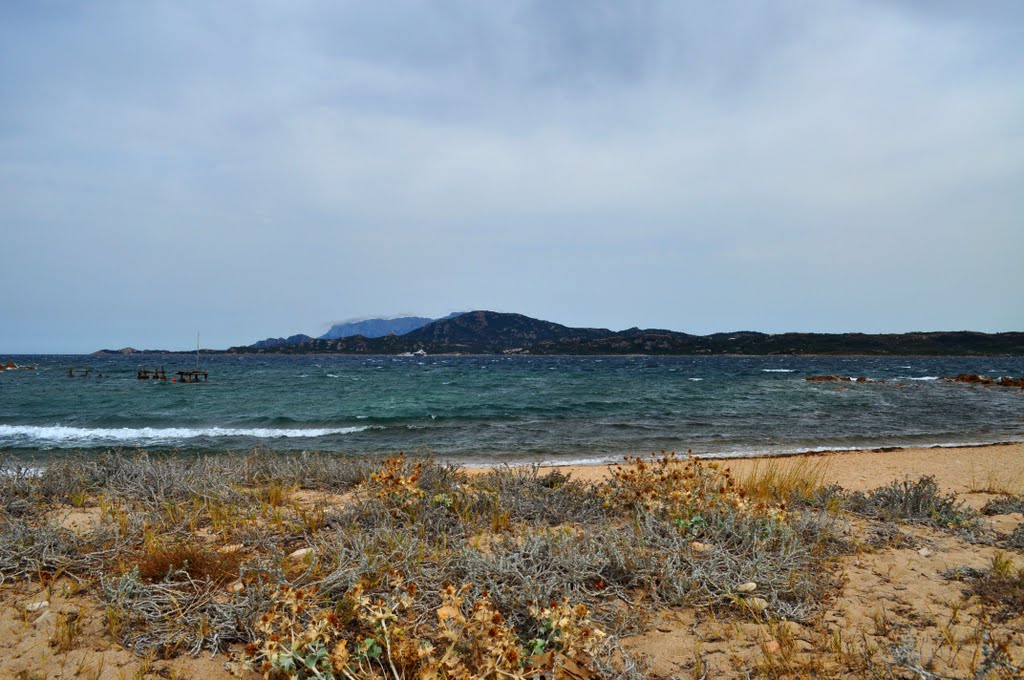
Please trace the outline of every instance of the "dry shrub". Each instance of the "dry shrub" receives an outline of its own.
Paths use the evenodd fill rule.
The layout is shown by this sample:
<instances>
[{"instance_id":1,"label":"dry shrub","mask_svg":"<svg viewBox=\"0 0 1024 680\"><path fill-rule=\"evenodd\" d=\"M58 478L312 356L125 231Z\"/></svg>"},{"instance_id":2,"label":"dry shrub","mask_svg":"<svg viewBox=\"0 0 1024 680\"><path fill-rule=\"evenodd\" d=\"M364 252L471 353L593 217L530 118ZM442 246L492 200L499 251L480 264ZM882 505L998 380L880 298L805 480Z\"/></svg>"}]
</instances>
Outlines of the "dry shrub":
<instances>
[{"instance_id":1,"label":"dry shrub","mask_svg":"<svg viewBox=\"0 0 1024 680\"><path fill-rule=\"evenodd\" d=\"M757 499L753 503L747 500L746 493L732 476L730 470L721 468L717 463L706 463L689 452L685 459L680 458L673 452L647 460L639 457L625 458L626 464L612 467L612 477L599 487L598 493L609 507L649 512L686 523L702 513L728 508L780 517L785 511L785 503L777 504Z\"/></svg>"},{"instance_id":2,"label":"dry shrub","mask_svg":"<svg viewBox=\"0 0 1024 680\"><path fill-rule=\"evenodd\" d=\"M230 464L234 469L234 475L238 482L246 486L259 487L275 481L285 485L309 489L319 489L341 491L353 488L365 479L374 461L356 457L324 452L278 453L266 447L257 447L250 450L240 462L236 456L224 455L224 465Z\"/></svg>"},{"instance_id":3,"label":"dry shrub","mask_svg":"<svg viewBox=\"0 0 1024 680\"><path fill-rule=\"evenodd\" d=\"M896 481L867 493L855 492L848 497L848 506L853 512L884 521L899 520L923 524L939 528L954 530L966 536L981 535L982 529L978 515L954 494L942 494L933 476L924 476L915 481Z\"/></svg>"},{"instance_id":4,"label":"dry shrub","mask_svg":"<svg viewBox=\"0 0 1024 680\"><path fill-rule=\"evenodd\" d=\"M588 524L600 521L608 515L593 485L573 480L570 476L555 470L542 476L537 466L525 467L498 467L474 480L474 486L481 491L482 500L489 500L493 508L480 507L484 503L477 503L476 511L499 509L507 514L509 522L525 522L552 526L567 523Z\"/></svg>"},{"instance_id":5,"label":"dry shrub","mask_svg":"<svg viewBox=\"0 0 1024 680\"><path fill-rule=\"evenodd\" d=\"M9 578L25 578L42 574L53 574L61 572L79 573L93 566L94 561L85 551L85 543L70 531L46 522L34 524L18 518L0 518L0 583Z\"/></svg>"},{"instance_id":6,"label":"dry shrub","mask_svg":"<svg viewBox=\"0 0 1024 680\"><path fill-rule=\"evenodd\" d=\"M362 483L359 487L366 490L379 499L400 507L409 505L425 494L418 484L423 474L424 463L421 461L414 464L408 462L403 452L382 461L379 468L374 472L370 474L369 479Z\"/></svg>"},{"instance_id":7,"label":"dry shrub","mask_svg":"<svg viewBox=\"0 0 1024 680\"><path fill-rule=\"evenodd\" d=\"M1006 496L990 500L982 507L981 513L986 516L1010 514L1011 513L1024 513L1024 497L1016 496Z\"/></svg>"},{"instance_id":8,"label":"dry shrub","mask_svg":"<svg viewBox=\"0 0 1024 680\"><path fill-rule=\"evenodd\" d=\"M1018 550L1024 550L1024 523L1017 526L1009 535L1006 540L1006 543L1008 547Z\"/></svg>"},{"instance_id":9,"label":"dry shrub","mask_svg":"<svg viewBox=\"0 0 1024 680\"><path fill-rule=\"evenodd\" d=\"M238 552L218 553L200 545L180 542L152 545L143 552L136 561L139 576L144 582L153 583L160 581L177 572L183 572L193 579L222 585L238 578L241 558Z\"/></svg>"},{"instance_id":10,"label":"dry shrub","mask_svg":"<svg viewBox=\"0 0 1024 680\"><path fill-rule=\"evenodd\" d=\"M223 588L209 581L193 579L184 571L173 572L157 583L146 583L141 580L136 569L118 577L100 579L101 598L106 608L108 627L120 643L142 655L151 653L163 658L170 658L182 653L197 654L202 650L219 651L225 643L244 640L256 607L266 608L260 588L246 588L243 594L225 593Z\"/></svg>"}]
</instances>

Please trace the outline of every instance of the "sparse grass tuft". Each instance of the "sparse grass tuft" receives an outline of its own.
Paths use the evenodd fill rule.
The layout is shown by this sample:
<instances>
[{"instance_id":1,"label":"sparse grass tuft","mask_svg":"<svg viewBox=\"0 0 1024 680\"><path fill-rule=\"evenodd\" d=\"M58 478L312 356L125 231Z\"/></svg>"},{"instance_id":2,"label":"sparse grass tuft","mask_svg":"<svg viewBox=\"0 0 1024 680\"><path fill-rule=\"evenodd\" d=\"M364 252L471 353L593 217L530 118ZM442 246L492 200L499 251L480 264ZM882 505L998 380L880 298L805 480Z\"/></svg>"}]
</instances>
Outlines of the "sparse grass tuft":
<instances>
[{"instance_id":1,"label":"sparse grass tuft","mask_svg":"<svg viewBox=\"0 0 1024 680\"><path fill-rule=\"evenodd\" d=\"M77 610L67 612L57 612L54 616L53 630L49 639L49 644L57 653L66 653L75 648L80 632L80 623L81 613Z\"/></svg>"},{"instance_id":2,"label":"sparse grass tuft","mask_svg":"<svg viewBox=\"0 0 1024 680\"><path fill-rule=\"evenodd\" d=\"M785 503L791 506L802 506L815 505L825 487L825 481L828 470L828 463L826 459L799 458L794 460L770 458L755 461L753 468L739 483L739 487L748 498L770 503Z\"/></svg>"},{"instance_id":3,"label":"sparse grass tuft","mask_svg":"<svg viewBox=\"0 0 1024 680\"><path fill-rule=\"evenodd\" d=\"M1018 495L1024 492L1024 477L1019 475L1012 478L1007 478L1005 474L997 473L994 471L989 471L983 480L976 478L972 472L969 488L970 492L975 493L983 493L1008 496Z\"/></svg>"}]
</instances>

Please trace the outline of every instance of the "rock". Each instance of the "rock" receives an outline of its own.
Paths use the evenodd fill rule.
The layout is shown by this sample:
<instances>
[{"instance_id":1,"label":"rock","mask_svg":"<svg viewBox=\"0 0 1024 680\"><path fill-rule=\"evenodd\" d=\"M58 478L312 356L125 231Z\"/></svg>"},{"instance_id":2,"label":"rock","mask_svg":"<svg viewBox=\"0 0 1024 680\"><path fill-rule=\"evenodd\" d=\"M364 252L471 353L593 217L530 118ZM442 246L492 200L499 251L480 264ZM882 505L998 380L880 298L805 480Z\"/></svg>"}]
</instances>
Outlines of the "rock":
<instances>
[{"instance_id":1,"label":"rock","mask_svg":"<svg viewBox=\"0 0 1024 680\"><path fill-rule=\"evenodd\" d=\"M237 581L229 586L228 591L238 594L243 592L245 589L245 584L240 581Z\"/></svg>"},{"instance_id":2,"label":"rock","mask_svg":"<svg viewBox=\"0 0 1024 680\"><path fill-rule=\"evenodd\" d=\"M768 609L769 605L768 601L759 597L753 597L745 600L746 605L753 611L757 613L761 613Z\"/></svg>"},{"instance_id":3,"label":"rock","mask_svg":"<svg viewBox=\"0 0 1024 680\"><path fill-rule=\"evenodd\" d=\"M306 547L297 550L288 555L289 560L299 561L305 559L309 555L311 555L314 551L314 549L310 547Z\"/></svg>"},{"instance_id":4,"label":"rock","mask_svg":"<svg viewBox=\"0 0 1024 680\"><path fill-rule=\"evenodd\" d=\"M852 382L852 378L848 376L824 375L819 376L812 376L805 378L806 381L815 382Z\"/></svg>"},{"instance_id":5,"label":"rock","mask_svg":"<svg viewBox=\"0 0 1024 680\"><path fill-rule=\"evenodd\" d=\"M39 601L34 603L26 604L24 607L25 611L30 612L34 612L44 608L49 607L50 603L47 601Z\"/></svg>"},{"instance_id":6,"label":"rock","mask_svg":"<svg viewBox=\"0 0 1024 680\"><path fill-rule=\"evenodd\" d=\"M693 541L691 544L691 549L695 552L704 552L710 549L710 545L697 541Z\"/></svg>"},{"instance_id":7,"label":"rock","mask_svg":"<svg viewBox=\"0 0 1024 680\"><path fill-rule=\"evenodd\" d=\"M926 547L919 549L917 553L923 557L928 557L932 554L931 550Z\"/></svg>"},{"instance_id":8,"label":"rock","mask_svg":"<svg viewBox=\"0 0 1024 680\"><path fill-rule=\"evenodd\" d=\"M736 586L735 591L739 593L747 593L752 592L757 589L757 584L754 582L746 582Z\"/></svg>"},{"instance_id":9,"label":"rock","mask_svg":"<svg viewBox=\"0 0 1024 680\"><path fill-rule=\"evenodd\" d=\"M954 377L943 377L943 380L950 382L956 382L972 384L992 385L994 382L990 377L973 374L962 373Z\"/></svg>"},{"instance_id":10,"label":"rock","mask_svg":"<svg viewBox=\"0 0 1024 680\"><path fill-rule=\"evenodd\" d=\"M780 648L780 643L776 640L772 639L767 642L764 647L766 653L773 654L778 652Z\"/></svg>"}]
</instances>

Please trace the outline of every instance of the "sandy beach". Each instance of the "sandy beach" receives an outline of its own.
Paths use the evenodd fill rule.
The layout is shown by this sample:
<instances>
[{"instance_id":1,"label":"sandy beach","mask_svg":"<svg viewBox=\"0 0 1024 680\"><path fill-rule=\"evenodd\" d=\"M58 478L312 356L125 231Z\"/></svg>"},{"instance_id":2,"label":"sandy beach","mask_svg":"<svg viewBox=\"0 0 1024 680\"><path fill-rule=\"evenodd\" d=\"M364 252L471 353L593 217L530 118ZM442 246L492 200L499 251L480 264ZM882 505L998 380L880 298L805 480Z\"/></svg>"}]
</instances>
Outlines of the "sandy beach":
<instances>
[{"instance_id":1,"label":"sandy beach","mask_svg":"<svg viewBox=\"0 0 1024 680\"><path fill-rule=\"evenodd\" d=\"M825 452L768 458L758 457L717 459L716 461L742 475L767 465L776 465L784 469L797 465L813 464L821 467L826 480L850 490L866 490L907 478L915 479L927 475L933 476L945 491L960 494L969 494L982 488L995 486L1013 493L1024 493L1024 443L1000 444L960 447L902 448L855 451ZM567 466L558 469L582 479L597 481L608 477L610 466Z\"/></svg>"},{"instance_id":2,"label":"sandy beach","mask_svg":"<svg viewBox=\"0 0 1024 680\"><path fill-rule=\"evenodd\" d=\"M1024 622L1015 588L1024 592L1024 549L1014 537L1022 533L1021 498L1024 497L1024 443L960 448L899 449L715 461L739 482L768 478L811 480L817 489L836 483L848 492L868 492L895 482L915 481L930 474L940 494L955 494L965 507L980 511L970 531L939 522L883 518L857 507L855 500L845 499L827 522L829 553L813 564L830 573L807 615L772 610L764 583L729 584L735 593L704 601L690 596L671 604L632 588L629 601L645 603L618 636L620 649L644 661L646 672L622 677L652 678L753 677L970 677L987 667L984 677L1017 677L1024 661ZM10 568L0 584L0 678L261 677L244 667L244 643L228 642L215 654L205 647L192 654L177 646L165 654L125 628L133 623L112 621L112 605L94 576L41 570L20 579ZM284 522L271 541L202 521L176 524L177 538L208 545L212 554L263 554L268 549L284 551L284 573L301 581L301 570L316 567L319 550L312 512L339 512L356 502L360 494L294 486L268 486L279 498L256 494L269 509L258 523ZM111 510L111 502L97 496L46 506L51 519L80 537L111 524L111 516L129 523L128 515ZM483 554L493 551L501 534L518 535L516 516L496 515L489 529L467 540ZM615 477L610 466L558 468L549 472L603 485ZM566 678L610 677L586 666L581 656L565 659L556 676ZM698 533L688 549L698 559L713 554L724 537ZM216 586L211 602L226 602L253 585L243 578ZM785 511L794 517L818 512L811 505ZM546 526L572 526L580 535L587 533L571 521L552 521ZM9 506L0 526L16 521ZM468 485L490 472L474 469ZM417 483L396 472L399 486ZM387 562L386 568L402 569L400 562ZM135 651L124 640L139 639ZM106 569L129 563L127 556ZM434 506L450 501L435 495ZM992 501L1010 501L1002 510Z\"/></svg>"}]
</instances>

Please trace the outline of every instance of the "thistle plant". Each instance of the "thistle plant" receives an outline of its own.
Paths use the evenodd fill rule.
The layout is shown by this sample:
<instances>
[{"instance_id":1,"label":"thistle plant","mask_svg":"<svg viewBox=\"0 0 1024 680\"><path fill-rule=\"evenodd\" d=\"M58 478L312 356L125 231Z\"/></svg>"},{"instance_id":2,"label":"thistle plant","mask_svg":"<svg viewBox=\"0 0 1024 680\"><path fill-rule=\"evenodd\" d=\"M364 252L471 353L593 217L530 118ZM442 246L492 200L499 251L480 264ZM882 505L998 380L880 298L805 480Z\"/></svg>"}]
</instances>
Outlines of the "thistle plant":
<instances>
[{"instance_id":1,"label":"thistle plant","mask_svg":"<svg viewBox=\"0 0 1024 680\"><path fill-rule=\"evenodd\" d=\"M713 511L730 509L782 519L786 509L784 503L750 502L727 468L722 468L716 463L706 463L689 452L686 458L680 458L675 452L649 459L638 457L625 457L625 464L612 468L612 477L597 490L607 506L651 513L671 519L685 533L704 524L702 515Z\"/></svg>"}]
</instances>

